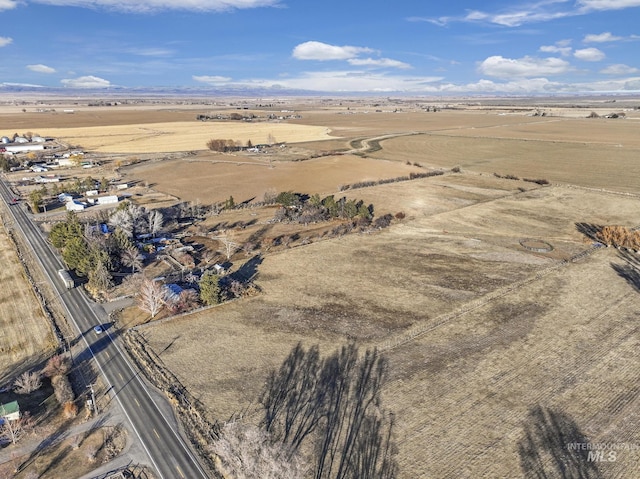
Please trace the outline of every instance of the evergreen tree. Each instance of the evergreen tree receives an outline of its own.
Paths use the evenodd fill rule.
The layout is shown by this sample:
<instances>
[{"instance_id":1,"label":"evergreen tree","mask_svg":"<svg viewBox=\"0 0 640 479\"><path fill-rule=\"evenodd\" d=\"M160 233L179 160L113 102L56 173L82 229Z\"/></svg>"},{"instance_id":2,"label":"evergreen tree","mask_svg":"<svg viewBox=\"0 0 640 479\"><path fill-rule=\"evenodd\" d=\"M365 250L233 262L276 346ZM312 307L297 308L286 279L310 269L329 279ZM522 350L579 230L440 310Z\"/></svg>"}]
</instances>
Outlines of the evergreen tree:
<instances>
[{"instance_id":1,"label":"evergreen tree","mask_svg":"<svg viewBox=\"0 0 640 479\"><path fill-rule=\"evenodd\" d=\"M207 305L219 304L222 300L222 289L220 285L220 280L219 276L211 272L207 272L202 277L199 283L200 291L200 300Z\"/></svg>"}]
</instances>

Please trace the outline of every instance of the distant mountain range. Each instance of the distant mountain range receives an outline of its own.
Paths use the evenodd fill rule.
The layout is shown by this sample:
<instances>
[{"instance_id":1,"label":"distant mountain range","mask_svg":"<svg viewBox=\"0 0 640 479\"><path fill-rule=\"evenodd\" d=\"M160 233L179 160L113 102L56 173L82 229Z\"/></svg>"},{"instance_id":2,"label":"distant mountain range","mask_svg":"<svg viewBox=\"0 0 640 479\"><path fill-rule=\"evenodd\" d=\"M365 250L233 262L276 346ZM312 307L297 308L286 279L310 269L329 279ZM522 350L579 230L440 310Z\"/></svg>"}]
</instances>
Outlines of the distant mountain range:
<instances>
[{"instance_id":1,"label":"distant mountain range","mask_svg":"<svg viewBox=\"0 0 640 479\"><path fill-rule=\"evenodd\" d=\"M116 86L92 89L86 88L58 88L33 85L5 84L0 83L0 93L27 93L33 95L52 95L64 97L128 97L132 96L187 97L198 97L202 96L209 97L223 96L234 97L258 97L291 96L303 97L316 96L346 97L377 96L386 96L386 93L377 94L369 92L357 93L351 92L347 93L325 92L279 88L250 88L245 86L212 88L208 87L122 87Z\"/></svg>"},{"instance_id":2,"label":"distant mountain range","mask_svg":"<svg viewBox=\"0 0 640 479\"><path fill-rule=\"evenodd\" d=\"M307 98L378 98L431 99L435 101L496 101L503 102L513 100L525 101L529 99L537 102L547 99L557 102L563 99L570 102L576 101L583 103L633 102L630 104L635 108L640 102L639 94L608 93L577 93L516 95L498 94L462 94L455 96L430 93L421 94L414 91L408 92L399 91L391 92L329 92L281 88L277 87L267 88L257 88L244 85L217 87L129 87L111 86L107 88L83 88L51 87L21 84L0 83L0 99L10 97L12 102L16 101L14 94L21 100L33 100L39 97L76 98L124 99L139 98L143 99L156 98L172 98L176 99L225 97L232 98L284 98L288 97Z\"/></svg>"}]
</instances>

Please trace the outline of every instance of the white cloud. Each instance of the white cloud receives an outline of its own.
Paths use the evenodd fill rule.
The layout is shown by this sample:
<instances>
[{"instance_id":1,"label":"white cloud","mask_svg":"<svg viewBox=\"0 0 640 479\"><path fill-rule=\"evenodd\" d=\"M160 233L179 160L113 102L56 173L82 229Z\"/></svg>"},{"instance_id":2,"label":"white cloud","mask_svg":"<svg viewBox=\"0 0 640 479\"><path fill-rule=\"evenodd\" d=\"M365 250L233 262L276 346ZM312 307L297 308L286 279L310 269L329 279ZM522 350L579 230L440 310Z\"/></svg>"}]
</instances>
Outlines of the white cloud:
<instances>
[{"instance_id":1,"label":"white cloud","mask_svg":"<svg viewBox=\"0 0 640 479\"><path fill-rule=\"evenodd\" d=\"M73 79L64 79L60 81L65 87L72 88L107 88L111 86L111 83L107 80L94 76L83 76Z\"/></svg>"},{"instance_id":2,"label":"white cloud","mask_svg":"<svg viewBox=\"0 0 640 479\"><path fill-rule=\"evenodd\" d=\"M191 78L196 81L208 84L222 84L230 82L232 80L230 77L218 76L205 76L207 75L197 76L195 75Z\"/></svg>"},{"instance_id":3,"label":"white cloud","mask_svg":"<svg viewBox=\"0 0 640 479\"><path fill-rule=\"evenodd\" d=\"M361 55L376 52L372 49L367 47L349 46L337 46L315 41L308 41L295 46L292 53L293 58L300 60L333 61L345 61L354 66L363 66L367 67L411 69L411 65L401 61L388 58L381 58L361 57Z\"/></svg>"},{"instance_id":4,"label":"white cloud","mask_svg":"<svg viewBox=\"0 0 640 479\"><path fill-rule=\"evenodd\" d=\"M443 26L449 23L456 22L485 22L510 27L516 27L527 23L542 22L574 15L578 13L567 10L561 10L557 8L557 4L565 4L569 0L540 0L537 2L520 5L498 12L485 12L477 10L468 11L466 14L456 17L442 17L436 18L412 17L407 20L412 21L424 21Z\"/></svg>"},{"instance_id":5,"label":"white cloud","mask_svg":"<svg viewBox=\"0 0 640 479\"><path fill-rule=\"evenodd\" d=\"M501 78L524 77L537 77L563 74L571 70L570 64L566 61L559 58L537 58L528 56L518 59L511 59L500 56L491 56L484 60L479 66L478 70L482 73L491 76Z\"/></svg>"},{"instance_id":6,"label":"white cloud","mask_svg":"<svg viewBox=\"0 0 640 479\"><path fill-rule=\"evenodd\" d=\"M351 58L353 59L348 59L348 63L354 66L362 66L385 67L389 67L403 69L409 69L413 68L409 64L396 60L385 58L373 59L375 58Z\"/></svg>"},{"instance_id":7,"label":"white cloud","mask_svg":"<svg viewBox=\"0 0 640 479\"><path fill-rule=\"evenodd\" d=\"M429 22L441 26L454 22L479 22L490 23L508 27L515 27L530 23L544 22L562 18L588 14L595 11L616 10L640 6L640 0L578 0L574 3L570 0L539 0L533 2L520 4L498 12L485 12L476 10L470 11L463 15L436 18L410 17L407 21L420 21Z\"/></svg>"},{"instance_id":8,"label":"white cloud","mask_svg":"<svg viewBox=\"0 0 640 479\"><path fill-rule=\"evenodd\" d=\"M264 7L271 7L279 5L280 0L188 0L184 1L174 0L33 0L38 3L59 6L68 6L90 8L102 8L133 13L147 13L168 10L196 11L209 12L218 12L239 9L246 9ZM0 2L7 2L12 0L0 0Z\"/></svg>"},{"instance_id":9,"label":"white cloud","mask_svg":"<svg viewBox=\"0 0 640 479\"><path fill-rule=\"evenodd\" d=\"M540 46L539 51L547 53L558 53L562 55L563 56L568 56L572 53L572 48L567 46L549 45L545 46Z\"/></svg>"},{"instance_id":10,"label":"white cloud","mask_svg":"<svg viewBox=\"0 0 640 479\"><path fill-rule=\"evenodd\" d=\"M321 61L334 60L347 60L356 57L362 53L370 53L374 50L365 47L345 46L337 46L315 41L309 41L300 44L295 47L292 54L293 57L300 60L317 60Z\"/></svg>"},{"instance_id":11,"label":"white cloud","mask_svg":"<svg viewBox=\"0 0 640 479\"><path fill-rule=\"evenodd\" d=\"M17 7L18 3L17 1L13 0L0 0L0 11L13 9L13 8Z\"/></svg>"},{"instance_id":12,"label":"white cloud","mask_svg":"<svg viewBox=\"0 0 640 479\"><path fill-rule=\"evenodd\" d=\"M8 45L12 43L13 41L13 39L9 37L0 37L0 47L3 47Z\"/></svg>"},{"instance_id":13,"label":"white cloud","mask_svg":"<svg viewBox=\"0 0 640 479\"><path fill-rule=\"evenodd\" d=\"M615 10L636 7L640 6L640 0L578 0L576 4L587 10Z\"/></svg>"},{"instance_id":14,"label":"white cloud","mask_svg":"<svg viewBox=\"0 0 640 479\"><path fill-rule=\"evenodd\" d=\"M127 50L128 53L135 55L149 57L165 57L173 55L175 53L174 50L159 48L132 48Z\"/></svg>"},{"instance_id":15,"label":"white cloud","mask_svg":"<svg viewBox=\"0 0 640 479\"><path fill-rule=\"evenodd\" d=\"M602 51L596 48L585 48L587 49L582 49L574 51L574 57L580 60L586 61L595 62L603 60L606 56Z\"/></svg>"},{"instance_id":16,"label":"white cloud","mask_svg":"<svg viewBox=\"0 0 640 479\"><path fill-rule=\"evenodd\" d=\"M430 92L437 91L437 82L441 81L443 77L414 77L390 75L365 71L325 71L321 72L306 72L297 77L276 80L260 79L246 81L238 83L248 87L281 88L334 92L381 92L404 91Z\"/></svg>"},{"instance_id":17,"label":"white cloud","mask_svg":"<svg viewBox=\"0 0 640 479\"><path fill-rule=\"evenodd\" d=\"M586 43L601 43L617 41L622 39L622 37L612 35L610 32L605 32L601 34L589 34L584 37L583 42Z\"/></svg>"},{"instance_id":18,"label":"white cloud","mask_svg":"<svg viewBox=\"0 0 640 479\"><path fill-rule=\"evenodd\" d=\"M619 76L632 74L640 72L640 69L623 64L613 64L601 70L600 69L600 73Z\"/></svg>"},{"instance_id":19,"label":"white cloud","mask_svg":"<svg viewBox=\"0 0 640 479\"><path fill-rule=\"evenodd\" d=\"M36 64L32 65L27 65L27 67L26 68L34 72L40 73L44 73L49 74L54 73L57 71L53 68L42 64Z\"/></svg>"}]
</instances>

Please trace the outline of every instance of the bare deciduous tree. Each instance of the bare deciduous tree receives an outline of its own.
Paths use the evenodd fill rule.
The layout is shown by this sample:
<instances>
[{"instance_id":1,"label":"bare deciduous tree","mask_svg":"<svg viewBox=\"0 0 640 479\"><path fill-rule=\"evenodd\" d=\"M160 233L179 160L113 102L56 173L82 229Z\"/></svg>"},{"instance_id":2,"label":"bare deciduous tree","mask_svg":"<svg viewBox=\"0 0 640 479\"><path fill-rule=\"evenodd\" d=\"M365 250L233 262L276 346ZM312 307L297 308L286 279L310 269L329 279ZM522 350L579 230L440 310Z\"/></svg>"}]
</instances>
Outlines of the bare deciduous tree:
<instances>
[{"instance_id":1,"label":"bare deciduous tree","mask_svg":"<svg viewBox=\"0 0 640 479\"><path fill-rule=\"evenodd\" d=\"M110 217L109 221L109 225L116 229L122 231L128 238L132 237L133 233L133 222L131 217L129 213L125 210L118 210Z\"/></svg>"},{"instance_id":2,"label":"bare deciduous tree","mask_svg":"<svg viewBox=\"0 0 640 479\"><path fill-rule=\"evenodd\" d=\"M235 252L239 247L238 243L233 242L226 232L223 232L223 234L219 236L213 237L222 243L224 250L225 255L227 260L231 259L231 258Z\"/></svg>"},{"instance_id":3,"label":"bare deciduous tree","mask_svg":"<svg viewBox=\"0 0 640 479\"><path fill-rule=\"evenodd\" d=\"M163 226L164 218L161 212L157 210L153 210L148 214L149 232L154 236L161 231Z\"/></svg>"},{"instance_id":4,"label":"bare deciduous tree","mask_svg":"<svg viewBox=\"0 0 640 479\"><path fill-rule=\"evenodd\" d=\"M132 273L134 273L141 270L143 265L143 257L136 246L132 245L121 252L120 259L123 265L131 268Z\"/></svg>"},{"instance_id":5,"label":"bare deciduous tree","mask_svg":"<svg viewBox=\"0 0 640 479\"><path fill-rule=\"evenodd\" d=\"M0 442L11 442L14 444L34 430L35 426L35 422L28 411L21 414L19 418L15 420L4 420L2 424L0 424Z\"/></svg>"},{"instance_id":6,"label":"bare deciduous tree","mask_svg":"<svg viewBox=\"0 0 640 479\"><path fill-rule=\"evenodd\" d=\"M149 313L152 319L161 311L165 304L166 300L166 292L164 287L160 282L149 279L145 279L142 283L138 299L139 308Z\"/></svg>"},{"instance_id":7,"label":"bare deciduous tree","mask_svg":"<svg viewBox=\"0 0 640 479\"><path fill-rule=\"evenodd\" d=\"M41 377L41 373L34 371L29 372L25 372L18 377L14 382L14 391L18 394L30 394L40 388L42 384Z\"/></svg>"},{"instance_id":8,"label":"bare deciduous tree","mask_svg":"<svg viewBox=\"0 0 640 479\"><path fill-rule=\"evenodd\" d=\"M60 375L66 375L70 370L71 366L71 362L68 356L62 355L53 355L48 361L43 371L45 376L50 377L54 377Z\"/></svg>"},{"instance_id":9,"label":"bare deciduous tree","mask_svg":"<svg viewBox=\"0 0 640 479\"><path fill-rule=\"evenodd\" d=\"M303 465L296 455L287 450L282 443L273 443L265 431L257 427L237 421L226 422L218 435L218 439L211 445L211 450L220 459L222 471L225 476L230 475L236 479L299 479L303 477L304 471Z\"/></svg>"}]
</instances>

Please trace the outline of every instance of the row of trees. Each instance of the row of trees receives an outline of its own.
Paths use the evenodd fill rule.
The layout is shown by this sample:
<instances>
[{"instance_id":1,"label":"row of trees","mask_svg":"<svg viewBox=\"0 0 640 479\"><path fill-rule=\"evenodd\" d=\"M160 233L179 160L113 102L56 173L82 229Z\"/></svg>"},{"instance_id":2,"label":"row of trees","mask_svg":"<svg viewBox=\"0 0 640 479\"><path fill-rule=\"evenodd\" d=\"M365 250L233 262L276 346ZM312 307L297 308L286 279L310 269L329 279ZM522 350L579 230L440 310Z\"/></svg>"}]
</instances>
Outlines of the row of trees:
<instances>
[{"instance_id":1,"label":"row of trees","mask_svg":"<svg viewBox=\"0 0 640 479\"><path fill-rule=\"evenodd\" d=\"M218 139L214 138L207 141L206 145L209 150L217 152L228 152L239 151L245 148L252 148L254 143L249 139L243 146L243 142L239 140L225 139ZM276 143L276 140L272 133L269 133L267 137L267 144L272 145Z\"/></svg>"},{"instance_id":2,"label":"row of trees","mask_svg":"<svg viewBox=\"0 0 640 479\"><path fill-rule=\"evenodd\" d=\"M332 219L353 219L357 217L369 220L373 217L373 205L365 205L362 200L348 199L345 197L336 200L333 194L323 198L316 194L310 197L288 191L279 193L272 202L282 205L282 208L277 211L274 218L275 221L286 221L303 223L305 224Z\"/></svg>"},{"instance_id":3,"label":"row of trees","mask_svg":"<svg viewBox=\"0 0 640 479\"><path fill-rule=\"evenodd\" d=\"M209 150L217 152L227 152L238 151L242 148L242 144L239 140L223 139L210 139L206 145Z\"/></svg>"},{"instance_id":4,"label":"row of trees","mask_svg":"<svg viewBox=\"0 0 640 479\"><path fill-rule=\"evenodd\" d=\"M278 471L267 477L311 477L317 479L391 479L397 476L396 448L393 438L393 416L382 407L381 392L387 378L388 363L377 350L369 350L360 355L356 344L345 346L328 357L321 357L318 346L306 349L299 343L291 352L279 369L270 374L260 400L263 411L263 419L259 429L232 421L221 429L211 449L219 456L224 468L235 477L265 477L265 471ZM260 455L246 453L247 449L260 451ZM251 460L237 460L248 456Z\"/></svg>"}]
</instances>

